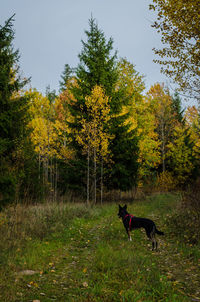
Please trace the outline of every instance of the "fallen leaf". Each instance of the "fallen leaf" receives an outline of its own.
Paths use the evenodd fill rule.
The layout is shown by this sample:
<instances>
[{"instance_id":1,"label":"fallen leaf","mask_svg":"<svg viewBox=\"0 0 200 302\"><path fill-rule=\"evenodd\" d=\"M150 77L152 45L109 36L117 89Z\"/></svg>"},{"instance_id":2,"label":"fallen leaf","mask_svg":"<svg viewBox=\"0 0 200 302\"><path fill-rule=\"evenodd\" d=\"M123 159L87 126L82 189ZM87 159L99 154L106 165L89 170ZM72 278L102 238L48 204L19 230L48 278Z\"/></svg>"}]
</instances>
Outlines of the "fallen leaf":
<instances>
[{"instance_id":1,"label":"fallen leaf","mask_svg":"<svg viewBox=\"0 0 200 302\"><path fill-rule=\"evenodd\" d=\"M87 282L83 282L83 285L85 288L88 287L88 283Z\"/></svg>"}]
</instances>

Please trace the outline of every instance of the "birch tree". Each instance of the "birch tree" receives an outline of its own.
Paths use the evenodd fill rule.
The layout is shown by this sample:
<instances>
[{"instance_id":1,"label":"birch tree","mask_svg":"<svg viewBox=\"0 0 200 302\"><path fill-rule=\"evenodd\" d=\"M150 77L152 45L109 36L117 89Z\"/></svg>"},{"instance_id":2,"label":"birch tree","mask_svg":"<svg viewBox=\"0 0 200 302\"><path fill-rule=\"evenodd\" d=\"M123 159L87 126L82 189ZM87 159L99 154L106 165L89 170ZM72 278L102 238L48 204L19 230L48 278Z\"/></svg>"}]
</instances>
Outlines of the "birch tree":
<instances>
[{"instance_id":1,"label":"birch tree","mask_svg":"<svg viewBox=\"0 0 200 302\"><path fill-rule=\"evenodd\" d=\"M93 167L94 194L94 203L96 203L97 177L97 163L101 162L101 180L103 177L103 161L106 161L108 158L109 150L108 148L111 137L106 129L106 126L110 118L109 113L110 112L109 99L105 94L101 86L95 86L90 96L87 96L85 100L85 105L82 109L82 111L86 111L87 113L80 121L81 129L77 136L77 142L83 146L83 152L87 154L87 202L89 205L90 169L90 160L92 157ZM101 182L101 203L103 196L103 182Z\"/></svg>"},{"instance_id":2,"label":"birch tree","mask_svg":"<svg viewBox=\"0 0 200 302\"><path fill-rule=\"evenodd\" d=\"M188 1L182 0L153 0L149 8L157 12L157 19L154 23L153 26L161 36L161 40L163 44L163 49L154 49L155 54L160 57L154 61L161 65L161 71L178 83L181 90L185 92L188 97L194 97L200 102L200 23L199 17L200 11L199 4L199 0L192 0Z\"/></svg>"}]
</instances>

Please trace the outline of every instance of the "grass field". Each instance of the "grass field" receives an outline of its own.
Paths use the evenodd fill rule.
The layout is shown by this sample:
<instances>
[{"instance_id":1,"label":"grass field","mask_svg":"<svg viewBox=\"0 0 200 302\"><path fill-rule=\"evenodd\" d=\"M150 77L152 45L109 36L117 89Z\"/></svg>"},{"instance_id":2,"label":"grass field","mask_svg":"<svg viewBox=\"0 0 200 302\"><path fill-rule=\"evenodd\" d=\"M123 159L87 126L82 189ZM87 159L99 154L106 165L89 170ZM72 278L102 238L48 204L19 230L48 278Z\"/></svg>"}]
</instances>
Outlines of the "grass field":
<instances>
[{"instance_id":1,"label":"grass field","mask_svg":"<svg viewBox=\"0 0 200 302\"><path fill-rule=\"evenodd\" d=\"M199 277L200 259L199 245L191 243L190 237L193 232L188 233L185 226L180 226L180 232L174 231L173 214L178 211L181 196L177 194L158 194L142 200L138 200L127 206L129 211L134 215L153 219L156 223L158 229L165 232L165 236L157 236L159 244L159 249L156 253L151 251L151 243L147 240L145 232L141 230L132 231L132 242L128 241L122 222L117 216L118 210L118 204L109 204L88 208L82 204L51 204L36 206L8 208L0 214L0 302L39 301L43 302L52 301L76 302L81 301L138 301L170 301L200 301L200 286Z\"/></svg>"}]
</instances>

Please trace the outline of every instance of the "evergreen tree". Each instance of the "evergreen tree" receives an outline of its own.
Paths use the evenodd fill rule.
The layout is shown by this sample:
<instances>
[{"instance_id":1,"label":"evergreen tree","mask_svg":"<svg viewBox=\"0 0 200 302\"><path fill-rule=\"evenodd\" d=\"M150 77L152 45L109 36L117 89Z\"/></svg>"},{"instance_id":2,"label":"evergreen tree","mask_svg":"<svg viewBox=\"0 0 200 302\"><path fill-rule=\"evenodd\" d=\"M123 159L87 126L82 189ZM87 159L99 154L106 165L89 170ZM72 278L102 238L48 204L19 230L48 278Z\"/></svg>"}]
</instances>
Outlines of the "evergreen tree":
<instances>
[{"instance_id":1,"label":"evergreen tree","mask_svg":"<svg viewBox=\"0 0 200 302\"><path fill-rule=\"evenodd\" d=\"M117 189L122 191L126 191L136 187L138 178L138 171L139 141L137 131L136 121L137 109L142 101L142 92L144 89L143 77L136 71L134 65L130 63L125 59L120 59L117 64L118 78L116 86L117 94L116 92L117 106L117 110L112 114L111 125L111 132L115 138L111 142L111 147L112 160L113 162L108 170L107 181L106 180L107 186L111 189Z\"/></svg>"},{"instance_id":2,"label":"evergreen tree","mask_svg":"<svg viewBox=\"0 0 200 302\"><path fill-rule=\"evenodd\" d=\"M113 50L113 40L109 39L107 43L104 33L99 29L97 24L92 17L89 21L89 30L84 32L88 38L86 42L82 41L83 48L79 56L80 62L76 70L76 83L71 85L70 89L73 96L73 101L69 103L69 111L72 117L69 125L71 130L73 148L76 152L76 160L70 163L69 175L76 175L76 182L78 175L80 176L78 183L82 186L86 187L86 183L84 179L85 171L87 171L87 161L86 156L83 155L82 148L77 142L76 137L77 133L81 131L81 120L84 119L89 122L90 116L85 102L87 97L90 96L95 86L99 86L103 88L106 96L109 97L109 105L112 112L112 108L115 91L115 85L117 80L116 57L116 53L110 54ZM71 187L75 188L75 186L71 182ZM72 182L72 176L69 181ZM109 127L106 124L105 127Z\"/></svg>"},{"instance_id":3,"label":"evergreen tree","mask_svg":"<svg viewBox=\"0 0 200 302\"><path fill-rule=\"evenodd\" d=\"M178 92L175 92L174 96L172 98L172 109L178 122L181 123L183 122L183 115L184 111L181 107L181 100L179 95Z\"/></svg>"},{"instance_id":4,"label":"evergreen tree","mask_svg":"<svg viewBox=\"0 0 200 302\"><path fill-rule=\"evenodd\" d=\"M126 191L132 189L137 185L138 171L138 151L139 153L138 145L138 141L135 130L129 131L129 125L124 125L121 120L121 126L116 127L112 130L114 130L114 137L115 137L111 143L112 159L113 163L108 171L106 184L109 189L114 189L122 191Z\"/></svg>"},{"instance_id":5,"label":"evergreen tree","mask_svg":"<svg viewBox=\"0 0 200 302\"><path fill-rule=\"evenodd\" d=\"M16 179L16 172L14 168L17 160L15 152L20 145L20 142L23 138L25 131L26 107L27 99L20 94L20 89L26 84L28 80L22 80L18 74L19 68L17 64L19 59L19 51L13 49L12 43L14 38L13 23L13 16L6 21L4 26L0 26L0 136L0 167L1 165L0 174L0 190L2 193L2 200L6 201L14 197L15 193Z\"/></svg>"},{"instance_id":6,"label":"evergreen tree","mask_svg":"<svg viewBox=\"0 0 200 302\"><path fill-rule=\"evenodd\" d=\"M67 83L71 76L72 76L73 70L68 64L65 64L63 73L61 75L61 81L59 81L60 88L59 92L60 91L61 94L64 90L66 90Z\"/></svg>"},{"instance_id":7,"label":"evergreen tree","mask_svg":"<svg viewBox=\"0 0 200 302\"><path fill-rule=\"evenodd\" d=\"M109 182L106 183L113 188L125 190L125 186L119 184L125 182L125 178L129 184L129 188L133 185L135 176L137 173L136 164L137 158L133 154L133 147L136 143L133 138L132 134L128 133L130 125L124 125L124 121L128 118L128 114L122 115L120 114L123 106L128 100L124 97L124 93L123 89L117 89L118 72L117 63L117 54L113 50L113 40L110 38L107 42L103 32L99 29L97 24L92 17L89 21L89 30L85 31L87 38L86 42L82 41L83 48L79 56L80 62L76 70L77 85L73 85L71 91L76 101L71 103L69 107L74 122L70 125L73 133L77 133L80 129L81 124L80 122L83 117L86 121L89 117L85 103L86 97L90 95L93 89L96 85L102 87L105 92L105 95L109 98L110 114L110 118L109 123L105 124L105 128L108 128L111 136L120 137L120 140L115 139L113 143L109 146L111 156L112 156L113 165L107 167L107 180L109 177ZM77 152L77 158L85 163L85 170L86 168L86 160L81 154L80 146L74 141L73 146ZM115 166L116 176L121 175L117 182L112 183L112 179L110 175L113 168ZM126 149L126 153L121 154L121 148L117 148L119 141ZM129 176L127 179L127 174L130 175L134 174L134 176L131 181ZM126 158L124 161L120 159L124 156ZM73 171L70 167L70 173ZM76 172L80 174L80 170Z\"/></svg>"},{"instance_id":8,"label":"evergreen tree","mask_svg":"<svg viewBox=\"0 0 200 302\"><path fill-rule=\"evenodd\" d=\"M71 105L72 114L77 117L80 110L80 105L84 105L85 101L85 97L90 95L92 90L96 85L101 86L104 90L106 95L110 98L112 98L111 108L112 110L112 105L114 106L113 98L115 93L115 85L117 80L116 57L117 59L116 51L112 56L111 52L113 51L113 40L110 38L107 43L104 33L99 29L97 24L92 17L89 21L90 30L85 32L87 38L87 42L82 41L83 48L79 56L80 62L76 70L77 85L73 86L72 92L74 96L77 101L72 108Z\"/></svg>"},{"instance_id":9,"label":"evergreen tree","mask_svg":"<svg viewBox=\"0 0 200 302\"><path fill-rule=\"evenodd\" d=\"M49 100L51 105L52 104L54 103L57 96L56 94L56 90L52 90L51 91L50 86L49 84L46 88L46 96Z\"/></svg>"}]
</instances>

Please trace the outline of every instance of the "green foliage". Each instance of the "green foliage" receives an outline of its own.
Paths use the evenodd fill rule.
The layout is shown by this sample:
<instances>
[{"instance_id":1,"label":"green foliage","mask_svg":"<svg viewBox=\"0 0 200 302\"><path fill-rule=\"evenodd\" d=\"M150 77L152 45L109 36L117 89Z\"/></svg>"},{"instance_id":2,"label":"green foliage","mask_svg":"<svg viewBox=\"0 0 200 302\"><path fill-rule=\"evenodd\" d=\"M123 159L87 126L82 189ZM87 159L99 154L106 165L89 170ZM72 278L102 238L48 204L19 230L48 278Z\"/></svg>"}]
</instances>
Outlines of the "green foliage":
<instances>
[{"instance_id":1,"label":"green foliage","mask_svg":"<svg viewBox=\"0 0 200 302\"><path fill-rule=\"evenodd\" d=\"M112 38L107 42L103 32L99 29L94 19L92 17L89 21L89 31L85 31L87 38L87 42L82 41L83 48L79 55L80 63L76 69L76 73L77 85L73 85L70 89L76 101L72 103L69 107L72 115L75 119L75 124L81 118L80 114L81 107L82 105L86 115L88 111L84 107L85 101L85 97L90 96L93 89L96 85L100 86L104 89L106 97L113 98L110 101L111 111L116 104L114 102L113 97L115 90L115 85L117 80L116 59L116 52L112 57L111 53L113 49L113 43Z\"/></svg>"},{"instance_id":2,"label":"green foliage","mask_svg":"<svg viewBox=\"0 0 200 302\"><path fill-rule=\"evenodd\" d=\"M137 186L138 176L138 161L137 163L138 155L138 142L135 130L129 131L129 127L122 124L124 123L119 124L119 118L115 121L118 123L118 127L113 130L114 138L111 143L112 157L113 164L111 164L111 169L108 170L106 185L108 190L110 189L114 189L118 190L125 191L129 190Z\"/></svg>"},{"instance_id":3,"label":"green foliage","mask_svg":"<svg viewBox=\"0 0 200 302\"><path fill-rule=\"evenodd\" d=\"M178 93L179 92L175 92L174 96L172 98L172 104L173 112L175 116L175 117L179 123L183 123L184 117L184 109L182 109L181 103L181 99Z\"/></svg>"},{"instance_id":4,"label":"green foliage","mask_svg":"<svg viewBox=\"0 0 200 302\"><path fill-rule=\"evenodd\" d=\"M93 88L97 85L101 87L105 92L106 97L111 97L114 92L114 84L116 83L117 75L115 65L116 53L112 56L110 54L113 48L113 43L112 38L107 42L103 32L98 27L94 19L92 17L89 21L89 31L85 31L87 38L87 42L82 41L83 48L79 56L80 62L76 70L76 83L68 87L72 95L68 97L72 98L68 103L70 118L69 124L72 143L72 146L76 153L76 160L81 163L78 165L70 165L69 173L80 175L80 171L72 171L78 167L85 167L86 158L81 154L82 149L77 142L77 136L83 128L81 121L85 120L89 122L89 115L87 107L85 103L87 98L91 95ZM109 104L112 109L112 101ZM81 178L78 183L82 183Z\"/></svg>"},{"instance_id":5,"label":"green foliage","mask_svg":"<svg viewBox=\"0 0 200 302\"><path fill-rule=\"evenodd\" d=\"M17 200L23 203L30 204L42 199L44 195L44 189L43 184L41 180L42 176L42 168L41 171L38 167L38 157L34 149L34 147L29 137L26 137L21 143L18 150L17 171L17 178L18 182L17 191Z\"/></svg>"},{"instance_id":6,"label":"green foliage","mask_svg":"<svg viewBox=\"0 0 200 302\"><path fill-rule=\"evenodd\" d=\"M102 86L105 91L105 93L108 97L112 97L114 93L116 80L117 80L116 61L116 51L112 56L111 52L113 51L113 40L110 38L107 43L104 33L99 29L95 19L91 18L89 21L89 30L84 31L87 37L87 42L81 41L83 46L81 53L79 55L80 62L76 70L76 74L78 81L78 85L79 87L77 93L83 97L90 94L93 88L97 85Z\"/></svg>"},{"instance_id":7,"label":"green foliage","mask_svg":"<svg viewBox=\"0 0 200 302\"><path fill-rule=\"evenodd\" d=\"M177 124L177 118L175 114L174 113L175 108L174 110L171 94L170 96L169 90L165 88L163 84L156 83L156 84L151 87L147 95L149 99L152 104L152 109L155 117L156 129L155 129L158 135L158 138L160 142L160 151L161 163L160 168L162 172L165 172L167 166L166 159L167 154L168 150L168 143L171 141L172 137L172 133L174 128Z\"/></svg>"},{"instance_id":8,"label":"green foliage","mask_svg":"<svg viewBox=\"0 0 200 302\"><path fill-rule=\"evenodd\" d=\"M60 93L62 93L65 89L66 91L67 85L67 84L72 75L73 69L68 65L70 64L65 64L63 73L61 75L61 81L59 81L60 89Z\"/></svg>"},{"instance_id":9,"label":"green foliage","mask_svg":"<svg viewBox=\"0 0 200 302\"><path fill-rule=\"evenodd\" d=\"M130 160L132 164L123 167L127 169L127 173L135 173L134 181L129 179L129 184L134 186L137 184L137 177L143 181L149 175L151 175L153 169L160 163L160 159L158 151L160 143L159 142L155 131L156 127L155 122L155 115L152 109L152 104L143 94L145 88L144 81L144 77L137 72L134 65L129 62L125 59L121 59L118 63L118 70L119 76L117 85L120 95L122 105L122 109L119 115L118 119L120 126L119 128L126 127L126 138L130 138L129 146L125 143L120 142L127 149L121 154L126 154L126 159ZM121 145L118 150L121 150ZM115 167L113 167L114 171Z\"/></svg>"},{"instance_id":10,"label":"green foliage","mask_svg":"<svg viewBox=\"0 0 200 302\"><path fill-rule=\"evenodd\" d=\"M85 31L87 38L86 42L82 41L83 48L79 56L80 62L76 70L76 74L77 84L71 86L70 90L74 99L69 105L70 115L73 117L69 123L71 129L72 139L80 142L81 134L86 126L83 122L84 120L89 126L94 118L90 116L90 110L87 104L87 99L90 99L92 92L95 87L100 87L104 90L106 99L108 97L108 105L110 109L108 113L109 119L96 127L102 127L102 133L107 133L108 138L120 137L120 140L112 139L112 144L108 139L106 148L110 154L113 164L106 164L105 169L107 170L106 181L108 186L107 180L109 177L109 184L117 189L125 189L134 185L137 173L137 153L136 148L137 140L134 140L134 132L129 133L130 129L130 123L125 123L129 115L122 112L123 105L127 104L126 97L123 85L119 88L118 78L119 74L116 57L116 52L112 55L113 47L113 40L109 39L107 43L104 33L99 29L95 20L92 17L89 21L89 30ZM78 156L80 147L74 140L73 146ZM124 146L125 153L121 153L121 147L119 150L119 144ZM101 148L100 156L103 158L103 149ZM102 119L103 110L100 115L98 120ZM120 175L117 181L113 180ZM101 140L101 134L97 137ZM92 164L95 165L95 157ZM69 172L72 173L73 166ZM122 156L127 157L122 160Z\"/></svg>"},{"instance_id":11,"label":"green foliage","mask_svg":"<svg viewBox=\"0 0 200 302\"><path fill-rule=\"evenodd\" d=\"M13 26L13 16L0 29L0 166L0 207L13 200L30 202L42 197L50 197L55 200L61 194L68 194L72 192L73 198L89 198L89 191L96 194L94 198L95 203L101 193L101 203L104 189L109 196L111 190L127 191L139 185L152 184L152 177L158 175L157 185L165 189L174 189L176 185L182 186L198 177L200 169L199 163L200 155L200 121L198 108L191 107L184 113L181 106L181 100L177 92L171 97L169 90L162 84L157 83L151 87L148 93L144 96L144 77L137 72L134 65L125 59L117 59L117 54L113 49L113 39L106 39L104 32L100 30L95 19L91 18L89 22L89 29L85 31L86 41L82 41L82 47L77 68L73 70L67 63L61 76L59 96L47 86L46 97L35 90L29 90L25 92L22 89L28 80L20 78L18 65L19 51L14 51L13 44L14 35ZM182 14L188 17L193 11L195 2L186 5L182 12L182 1L176 6L177 2L154 0L155 5L151 8L159 10L159 23L153 25L167 35L163 42L169 42L175 53L168 49L166 53L158 52L161 56L169 55L178 60L179 44L176 49L170 30L178 26L182 29L183 23L172 23L172 27L167 27L176 13L179 18ZM184 39L183 30L178 38ZM187 69L185 65L181 72L185 73ZM180 62L187 53L186 50Z\"/></svg>"},{"instance_id":12,"label":"green foliage","mask_svg":"<svg viewBox=\"0 0 200 302\"><path fill-rule=\"evenodd\" d=\"M15 184L17 180L13 181L16 177L16 169L17 159L15 155L19 145L25 135L25 124L27 120L27 99L20 90L27 82L29 80L23 79L19 76L19 68L18 66L19 54L18 50L14 51L13 46L14 33L13 28L13 16L6 21L4 26L0 26L0 131L1 135L0 144L0 160L1 170L0 168L1 198L2 202L4 202L4 193L6 200L14 198ZM4 192L4 187L8 185L7 189Z\"/></svg>"},{"instance_id":13,"label":"green foliage","mask_svg":"<svg viewBox=\"0 0 200 302\"><path fill-rule=\"evenodd\" d=\"M193 173L194 169L194 165L195 159L193 153L193 146L194 144L190 137L190 135L187 130L179 126L180 127L175 127L174 131L173 132L173 139L168 145L168 150L167 157L169 169L171 168L175 181L178 185L183 185L189 182Z\"/></svg>"},{"instance_id":14,"label":"green foliage","mask_svg":"<svg viewBox=\"0 0 200 302\"><path fill-rule=\"evenodd\" d=\"M51 90L50 87L50 86L49 84L46 88L46 94L45 92L47 99L48 97L48 99L51 105L52 104L56 101L55 100L57 95L56 96L56 91L55 90Z\"/></svg>"},{"instance_id":15,"label":"green foliage","mask_svg":"<svg viewBox=\"0 0 200 302\"><path fill-rule=\"evenodd\" d=\"M0 180L0 191L2 195L1 197L0 210L6 205L9 201L14 200L15 196L16 184L16 180L14 176L10 173L4 174L5 175L1 175Z\"/></svg>"}]
</instances>

